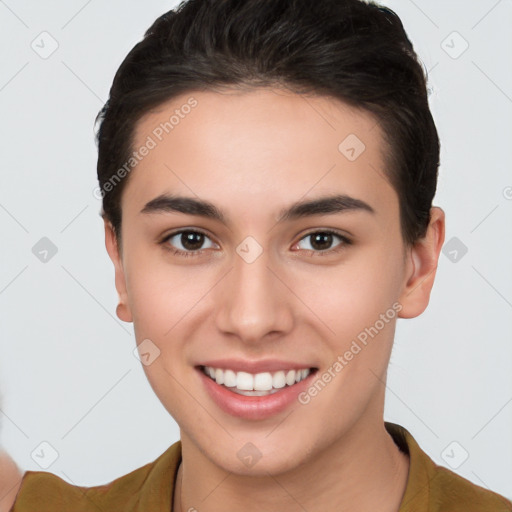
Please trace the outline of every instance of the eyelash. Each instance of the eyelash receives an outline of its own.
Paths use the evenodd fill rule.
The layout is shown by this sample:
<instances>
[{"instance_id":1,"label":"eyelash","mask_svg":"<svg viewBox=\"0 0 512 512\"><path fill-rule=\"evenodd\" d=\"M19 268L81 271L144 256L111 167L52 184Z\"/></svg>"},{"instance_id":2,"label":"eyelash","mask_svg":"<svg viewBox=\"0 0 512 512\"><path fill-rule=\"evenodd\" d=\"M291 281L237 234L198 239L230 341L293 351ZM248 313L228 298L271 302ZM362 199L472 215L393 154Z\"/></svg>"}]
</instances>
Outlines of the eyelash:
<instances>
[{"instance_id":1,"label":"eyelash","mask_svg":"<svg viewBox=\"0 0 512 512\"><path fill-rule=\"evenodd\" d=\"M321 251L317 250L303 249L308 255L317 256L325 256L340 252L352 244L352 241L347 237L336 231L328 229L323 230L317 229L317 230L306 233L297 243L312 235L321 233L322 234L334 235L340 239L342 243L338 244L335 248ZM183 229L166 235L164 239L160 241L160 244L174 255L186 257L193 257L202 255L207 249L203 249L186 251L171 248L167 243L172 237L185 233L198 233L210 238L205 232L195 229Z\"/></svg>"}]
</instances>

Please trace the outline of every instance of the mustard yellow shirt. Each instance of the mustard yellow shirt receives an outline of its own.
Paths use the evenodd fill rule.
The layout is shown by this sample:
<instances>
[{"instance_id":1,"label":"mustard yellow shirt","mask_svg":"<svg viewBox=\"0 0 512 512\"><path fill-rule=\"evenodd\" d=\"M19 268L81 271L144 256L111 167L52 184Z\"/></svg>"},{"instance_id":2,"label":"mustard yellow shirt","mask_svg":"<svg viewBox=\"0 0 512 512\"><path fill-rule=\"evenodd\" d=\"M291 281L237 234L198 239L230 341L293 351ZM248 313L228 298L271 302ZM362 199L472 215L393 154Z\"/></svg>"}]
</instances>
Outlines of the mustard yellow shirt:
<instances>
[{"instance_id":1,"label":"mustard yellow shirt","mask_svg":"<svg viewBox=\"0 0 512 512\"><path fill-rule=\"evenodd\" d=\"M104 485L89 487L76 486L69 484L59 477L48 472L38 471L26 471L11 512L172 512L173 494L178 466L181 460L181 442L177 441L154 461ZM409 432L402 426L385 421L385 426L399 448L410 456L410 466L406 489L398 512L512 512L512 502L500 495L476 485L449 470L434 463L420 447Z\"/></svg>"}]
</instances>

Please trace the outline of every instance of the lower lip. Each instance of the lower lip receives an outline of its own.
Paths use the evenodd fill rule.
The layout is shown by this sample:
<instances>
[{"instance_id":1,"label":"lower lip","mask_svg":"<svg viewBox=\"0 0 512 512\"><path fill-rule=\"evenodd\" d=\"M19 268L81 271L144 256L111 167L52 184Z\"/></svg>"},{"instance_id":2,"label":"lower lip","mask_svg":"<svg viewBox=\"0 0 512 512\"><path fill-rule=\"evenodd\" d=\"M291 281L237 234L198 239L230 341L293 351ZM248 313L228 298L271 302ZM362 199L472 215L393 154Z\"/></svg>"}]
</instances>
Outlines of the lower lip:
<instances>
[{"instance_id":1,"label":"lower lip","mask_svg":"<svg viewBox=\"0 0 512 512\"><path fill-rule=\"evenodd\" d=\"M204 374L204 373L199 367L197 370L205 386L207 391L216 404L225 412L231 415L251 420L262 420L270 417L283 411L291 405L294 401L298 401L298 395L308 387L316 371L312 371L306 378L291 386L287 386L274 393L264 396L245 396L231 391L225 386L217 384L214 380Z\"/></svg>"}]
</instances>

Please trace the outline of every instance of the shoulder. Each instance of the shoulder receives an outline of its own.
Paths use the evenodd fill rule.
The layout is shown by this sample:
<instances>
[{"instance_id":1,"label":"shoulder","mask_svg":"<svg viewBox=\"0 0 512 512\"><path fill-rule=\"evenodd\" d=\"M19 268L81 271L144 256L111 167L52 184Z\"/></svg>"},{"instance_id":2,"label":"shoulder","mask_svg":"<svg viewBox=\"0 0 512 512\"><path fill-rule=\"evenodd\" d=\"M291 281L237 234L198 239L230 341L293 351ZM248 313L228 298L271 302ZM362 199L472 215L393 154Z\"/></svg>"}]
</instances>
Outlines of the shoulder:
<instances>
[{"instance_id":1,"label":"shoulder","mask_svg":"<svg viewBox=\"0 0 512 512\"><path fill-rule=\"evenodd\" d=\"M430 499L432 511L447 512L512 512L512 502L499 494L475 484L452 471L444 467L438 465L431 461L431 472Z\"/></svg>"},{"instance_id":2,"label":"shoulder","mask_svg":"<svg viewBox=\"0 0 512 512\"><path fill-rule=\"evenodd\" d=\"M409 455L410 466L407 484L399 512L512 512L512 502L498 494L475 484L452 471L435 463L421 448L408 430L397 424L386 422L386 429L400 449Z\"/></svg>"},{"instance_id":3,"label":"shoulder","mask_svg":"<svg viewBox=\"0 0 512 512\"><path fill-rule=\"evenodd\" d=\"M176 472L181 456L181 446L179 441L169 448L154 461L139 468L106 484L90 487L74 485L70 484L55 474L42 471L27 471L24 475L11 512L26 512L36 510L40 512L54 512L58 510L72 510L76 512L89 512L101 510L114 510L133 511L159 509L161 504L169 501L172 494L172 480Z\"/></svg>"}]
</instances>

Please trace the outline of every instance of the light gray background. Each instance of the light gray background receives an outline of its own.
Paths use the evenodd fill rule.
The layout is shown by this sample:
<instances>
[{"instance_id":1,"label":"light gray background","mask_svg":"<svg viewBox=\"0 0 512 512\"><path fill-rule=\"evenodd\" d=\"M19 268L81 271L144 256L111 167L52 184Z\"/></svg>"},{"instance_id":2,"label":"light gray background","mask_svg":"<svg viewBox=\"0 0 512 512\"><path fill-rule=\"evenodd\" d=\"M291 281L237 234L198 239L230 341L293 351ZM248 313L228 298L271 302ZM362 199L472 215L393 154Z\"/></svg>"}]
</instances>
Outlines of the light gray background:
<instances>
[{"instance_id":1,"label":"light gray background","mask_svg":"<svg viewBox=\"0 0 512 512\"><path fill-rule=\"evenodd\" d=\"M49 464L55 449L58 457L47 469L75 484L92 485L107 482L153 460L180 436L177 426L154 395L133 352L135 345L132 326L117 320L113 267L105 251L99 201L94 197L96 155L92 124L108 93L114 73L124 57L156 17L176 5L173 1L69 0L36 1L0 0L0 139L2 146L0 165L0 342L1 442L23 470L40 470L38 463ZM447 216L447 242L457 237L441 256L430 306L420 318L398 321L396 341L390 364L385 417L406 427L437 464L453 468L467 479L512 498L512 148L512 31L512 1L395 1L384 2L398 13L429 74L430 102L442 143L440 178L435 204L444 208ZM43 264L31 250L42 237L48 237L57 247L58 253ZM59 46L47 59L39 55L52 49L53 39Z\"/></svg>"}]
</instances>

